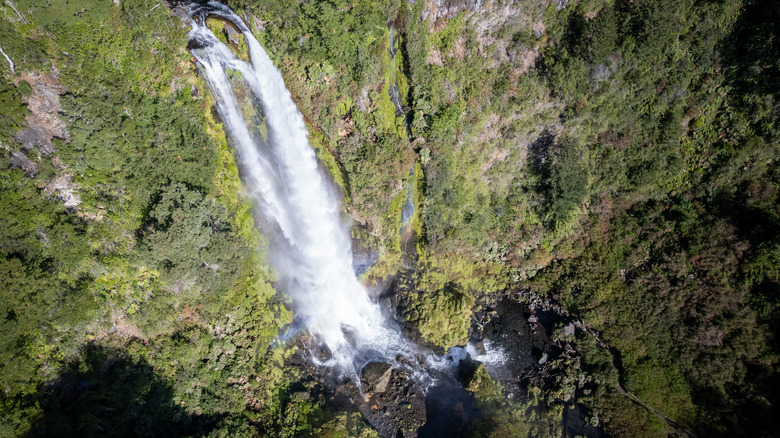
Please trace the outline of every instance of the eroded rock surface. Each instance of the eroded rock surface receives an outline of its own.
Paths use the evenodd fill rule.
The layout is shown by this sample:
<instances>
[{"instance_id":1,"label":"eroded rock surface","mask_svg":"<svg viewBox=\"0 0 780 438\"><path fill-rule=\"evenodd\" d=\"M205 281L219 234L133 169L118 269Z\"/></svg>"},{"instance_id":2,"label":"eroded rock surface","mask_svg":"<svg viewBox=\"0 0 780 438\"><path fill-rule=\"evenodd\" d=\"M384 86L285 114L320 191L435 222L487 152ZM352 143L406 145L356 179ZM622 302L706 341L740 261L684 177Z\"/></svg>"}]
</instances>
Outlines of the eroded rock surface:
<instances>
[{"instance_id":1,"label":"eroded rock surface","mask_svg":"<svg viewBox=\"0 0 780 438\"><path fill-rule=\"evenodd\" d=\"M434 19L447 18L453 18L457 16L460 11L467 10L474 10L483 2L479 0L433 0L428 3L422 13L422 19L425 20L432 15Z\"/></svg>"},{"instance_id":2,"label":"eroded rock surface","mask_svg":"<svg viewBox=\"0 0 780 438\"><path fill-rule=\"evenodd\" d=\"M362 414L382 437L398 437L415 438L419 428L425 424L427 418L425 400L418 384L409 378L407 370L401 369L392 369L389 364L373 361L370 365L370 371L374 376L379 375L375 382L372 393L367 392L364 386L364 397L356 399L356 405ZM364 372L361 373L361 381L366 370L364 366ZM385 386L383 391L378 390ZM387 383L383 383L386 377Z\"/></svg>"},{"instance_id":3,"label":"eroded rock surface","mask_svg":"<svg viewBox=\"0 0 780 438\"><path fill-rule=\"evenodd\" d=\"M45 156L54 152L54 147L51 142L53 138L57 138L69 141L69 136L67 132L65 123L58 116L61 110L59 96L66 92L66 88L59 83L59 72L54 68L51 73L45 74L36 71L23 73L20 79L30 84L33 93L27 98L27 105L31 115L26 116L27 128L16 135L16 139L20 142L25 151L36 149Z\"/></svg>"},{"instance_id":4,"label":"eroded rock surface","mask_svg":"<svg viewBox=\"0 0 780 438\"><path fill-rule=\"evenodd\" d=\"M77 193L78 185L72 183L72 173L55 154L56 150L51 140L55 138L70 142L65 122L60 118L61 108L59 97L68 90L59 82L59 72L55 67L48 73L43 73L39 71L28 71L21 74L15 81L15 85L19 86L22 81L26 82L31 86L32 92L25 100L30 113L25 117L27 128L17 133L15 138L21 146L21 150L13 152L11 159L11 165L22 170L30 177L37 175L38 169L38 160L42 157L50 157L58 173L51 179L43 183L42 187L47 195L56 197L68 208L78 207L82 201Z\"/></svg>"},{"instance_id":5,"label":"eroded rock surface","mask_svg":"<svg viewBox=\"0 0 780 438\"><path fill-rule=\"evenodd\" d=\"M36 175L38 171L38 164L32 161L21 151L14 151L11 156L11 167L19 169L26 173L26 175L31 177Z\"/></svg>"},{"instance_id":6,"label":"eroded rock surface","mask_svg":"<svg viewBox=\"0 0 780 438\"><path fill-rule=\"evenodd\" d=\"M380 393L385 392L390 381L392 370L392 368L390 364L383 362L370 362L362 368L360 379L363 389L367 394Z\"/></svg>"}]
</instances>

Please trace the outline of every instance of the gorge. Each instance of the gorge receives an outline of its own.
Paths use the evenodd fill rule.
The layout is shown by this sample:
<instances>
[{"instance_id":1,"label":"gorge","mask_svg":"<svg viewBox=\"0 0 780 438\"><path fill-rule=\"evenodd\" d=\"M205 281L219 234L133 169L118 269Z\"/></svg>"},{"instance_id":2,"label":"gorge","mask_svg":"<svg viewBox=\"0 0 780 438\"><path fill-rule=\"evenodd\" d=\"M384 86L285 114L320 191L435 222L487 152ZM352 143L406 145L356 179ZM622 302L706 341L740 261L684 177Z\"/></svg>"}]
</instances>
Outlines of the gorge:
<instances>
[{"instance_id":1,"label":"gorge","mask_svg":"<svg viewBox=\"0 0 780 438\"><path fill-rule=\"evenodd\" d=\"M768 0L416 0L66 0L3 0L0 11L0 436L475 437L572 437L773 436L779 392L780 168L778 4Z\"/></svg>"}]
</instances>

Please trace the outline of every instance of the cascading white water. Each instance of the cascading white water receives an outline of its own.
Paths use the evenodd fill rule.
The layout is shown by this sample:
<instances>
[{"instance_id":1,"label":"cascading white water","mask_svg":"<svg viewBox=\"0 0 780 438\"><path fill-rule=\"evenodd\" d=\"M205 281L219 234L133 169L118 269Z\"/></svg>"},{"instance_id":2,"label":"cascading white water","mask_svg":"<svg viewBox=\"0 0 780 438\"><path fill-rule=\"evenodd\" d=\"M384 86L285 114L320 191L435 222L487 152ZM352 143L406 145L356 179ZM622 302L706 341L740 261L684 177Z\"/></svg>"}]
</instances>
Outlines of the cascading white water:
<instances>
[{"instance_id":1,"label":"cascading white water","mask_svg":"<svg viewBox=\"0 0 780 438\"><path fill-rule=\"evenodd\" d=\"M353 272L351 246L348 229L341 217L339 197L322 175L313 150L309 144L304 120L285 85L281 74L242 20L225 6L215 2L204 5L191 5L190 10L193 19L190 33L191 49L215 97L219 114L226 127L242 166L243 176L253 198L259 203L262 216L277 227L279 231L271 261L279 274L282 286L293 298L297 319L331 349L333 362L345 372L354 375L367 360L375 359L393 362L399 354L408 356L414 354L414 347L398 331L388 327L378 305L372 302ZM267 124L268 140L264 141L252 132L231 84L231 79L238 73L260 103ZM217 15L235 25L244 35L251 62L242 61L205 26L199 14Z\"/></svg>"},{"instance_id":2,"label":"cascading white water","mask_svg":"<svg viewBox=\"0 0 780 438\"><path fill-rule=\"evenodd\" d=\"M321 172L314 152L308 142L305 122L284 83L282 76L246 25L225 5L212 1L188 6L191 17L190 48L215 97L217 110L226 128L242 167L242 174L249 192L258 205L261 216L276 228L272 263L279 274L282 287L294 300L296 317L304 328L329 347L333 357L323 365L335 365L344 373L354 378L367 361L378 360L396 364L398 356L403 355L417 378L430 384L432 380L415 361L420 352L428 366L446 370L469 354L486 363L504 363L503 353L478 356L473 347L454 348L445 357L437 357L405 339L398 330L388 327L378 305L372 302L353 272L349 229L341 217L339 197ZM235 25L243 35L249 52L250 62L242 61L202 23L207 15L216 15ZM254 127L259 120L253 111L246 111L246 100L238 100L233 84L237 81L244 83L251 93L247 99L263 113L267 131L267 139Z\"/></svg>"}]
</instances>

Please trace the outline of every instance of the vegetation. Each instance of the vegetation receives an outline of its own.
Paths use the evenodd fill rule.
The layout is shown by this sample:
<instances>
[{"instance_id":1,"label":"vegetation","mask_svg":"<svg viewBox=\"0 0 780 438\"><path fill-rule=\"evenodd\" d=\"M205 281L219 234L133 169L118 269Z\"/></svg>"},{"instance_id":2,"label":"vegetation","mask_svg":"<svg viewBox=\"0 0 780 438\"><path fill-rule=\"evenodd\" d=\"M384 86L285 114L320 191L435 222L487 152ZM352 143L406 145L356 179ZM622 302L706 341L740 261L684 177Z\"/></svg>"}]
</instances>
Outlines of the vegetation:
<instances>
[{"instance_id":1,"label":"vegetation","mask_svg":"<svg viewBox=\"0 0 780 438\"><path fill-rule=\"evenodd\" d=\"M470 324L471 307L475 304L473 296L460 290L454 284L449 284L439 291L424 291L418 295L412 295L408 297L409 302L406 307L405 318L416 327L422 340L440 348L444 351L451 346L464 345L468 342L468 331Z\"/></svg>"},{"instance_id":2,"label":"vegetation","mask_svg":"<svg viewBox=\"0 0 780 438\"><path fill-rule=\"evenodd\" d=\"M357 222L355 235L380 261L362 278L377 285L403 270L401 212L411 185L415 209L416 265L397 295L407 328L423 342L444 349L467 342L473 314L490 297L526 289L555 300L601 338L580 333L568 340L578 354L555 363L556 376L544 385L531 384L522 398L507 402L482 367L469 386L487 415L473 424L475 436L561 436L565 409L579 402L590 421L612 436L666 436L675 430L621 390L698 436L771 436L777 401L777 339L780 267L779 76L778 8L773 1L626 0L484 1L478 11L457 7L439 11L432 1L366 0L227 0L245 18L282 72L306 120L318 158L344 192L345 211ZM149 435L166 429L170 435L368 436L373 432L353 413L328 411L320 398L295 397L303 377L285 361L291 350L268 347L291 316L273 287L274 275L266 262L267 243L257 230L224 132L212 112L213 102L186 50L186 30L164 5L152 0L48 2L17 0L0 4L0 46L14 64L0 58L0 435ZM224 21L208 20L223 40ZM397 88L401 112L390 93Z\"/></svg>"},{"instance_id":3,"label":"vegetation","mask_svg":"<svg viewBox=\"0 0 780 438\"><path fill-rule=\"evenodd\" d=\"M169 11L153 2L55 2L48 5L19 0L14 11L10 2L0 7L0 45L15 63L15 75L4 69L0 116L3 120L0 211L3 225L0 264L1 383L0 436L121 435L186 435L216 433L232 436L266 434L283 437L306 429L311 403L289 400L285 389L298 378L284 369L284 350L263 353L290 317L271 285L273 277L264 259L265 243L255 228L247 201L241 198L237 171L220 126L210 116L211 102L188 59L185 32ZM68 131L24 145L18 132L32 128L57 131L57 119L64 121ZM33 172L21 168L19 156L36 165ZM46 114L47 105L60 111Z\"/></svg>"}]
</instances>

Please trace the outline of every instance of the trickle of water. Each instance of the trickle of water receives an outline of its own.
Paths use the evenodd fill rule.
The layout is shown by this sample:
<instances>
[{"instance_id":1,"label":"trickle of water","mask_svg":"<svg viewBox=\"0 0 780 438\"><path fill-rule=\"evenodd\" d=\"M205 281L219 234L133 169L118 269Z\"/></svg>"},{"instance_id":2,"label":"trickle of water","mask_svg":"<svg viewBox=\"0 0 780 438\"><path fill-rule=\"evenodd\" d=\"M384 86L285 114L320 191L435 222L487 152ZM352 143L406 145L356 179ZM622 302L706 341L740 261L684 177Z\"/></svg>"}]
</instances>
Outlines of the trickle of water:
<instances>
[{"instance_id":1,"label":"trickle of water","mask_svg":"<svg viewBox=\"0 0 780 438\"><path fill-rule=\"evenodd\" d=\"M218 112L231 139L242 168L246 186L259 208L259 214L279 230L273 244L272 263L279 274L281 286L293 299L296 316L307 330L327 344L332 356L330 363L338 365L345 373L355 375L368 360L382 360L393 363L398 355L412 357L417 349L395 329L388 327L378 305L372 302L353 272L350 233L341 216L339 197L321 173L313 150L308 141L305 123L284 83L282 76L246 25L227 7L215 2L193 4L189 8L192 19L189 47L214 95ZM205 26L204 21L208 15L216 15L236 26L244 36L250 58L249 62L242 61ZM267 141L252 130L257 120L242 110L246 104L238 99L232 83L243 81L259 103L267 128Z\"/></svg>"},{"instance_id":2,"label":"trickle of water","mask_svg":"<svg viewBox=\"0 0 780 438\"><path fill-rule=\"evenodd\" d=\"M503 350L499 348L493 348L491 342L487 341L483 343L484 349L484 353L479 353L476 347L470 343L463 347L454 347L450 348L447 354L442 357L431 361L431 365L435 368L440 369L445 369L458 366L460 362L470 357L471 359L482 363L489 368L501 366L506 363L506 356Z\"/></svg>"}]
</instances>

